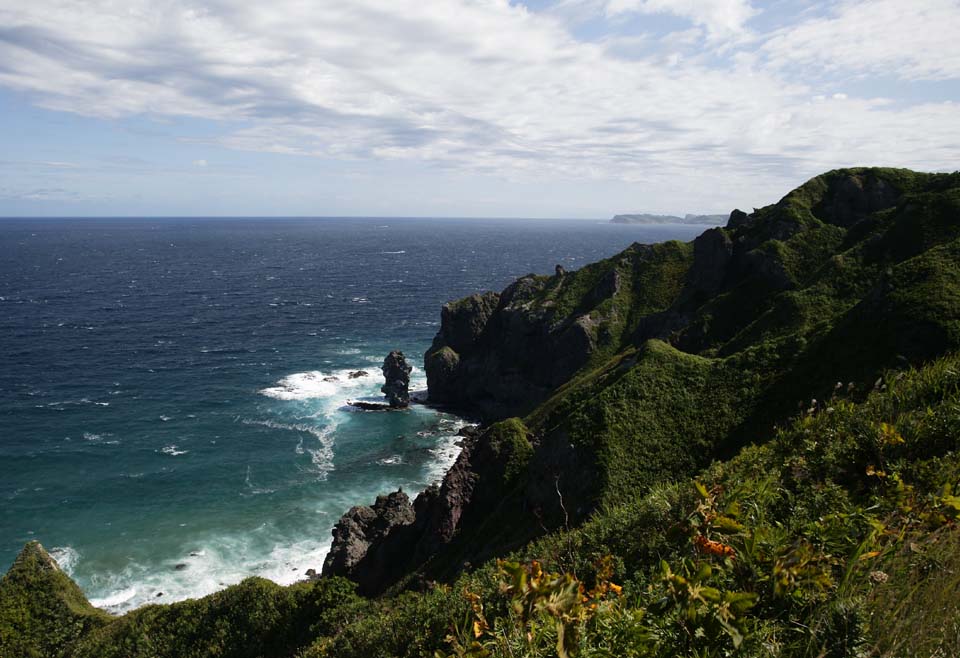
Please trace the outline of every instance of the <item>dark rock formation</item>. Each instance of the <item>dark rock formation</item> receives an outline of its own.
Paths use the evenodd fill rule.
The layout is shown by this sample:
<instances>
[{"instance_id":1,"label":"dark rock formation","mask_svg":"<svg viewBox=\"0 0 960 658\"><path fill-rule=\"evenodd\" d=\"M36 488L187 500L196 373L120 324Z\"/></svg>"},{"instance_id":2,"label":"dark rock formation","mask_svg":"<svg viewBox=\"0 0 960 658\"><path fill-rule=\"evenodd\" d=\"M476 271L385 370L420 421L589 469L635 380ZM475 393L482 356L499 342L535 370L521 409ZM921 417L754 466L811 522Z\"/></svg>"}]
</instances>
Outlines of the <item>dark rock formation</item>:
<instances>
[{"instance_id":1,"label":"dark rock formation","mask_svg":"<svg viewBox=\"0 0 960 658\"><path fill-rule=\"evenodd\" d=\"M648 309L652 312L663 310L682 285L682 273L689 258L689 249L677 243L653 246L636 244L619 256L578 271L552 277L529 275L520 278L499 294L490 292L446 304L441 311L441 327L425 357L430 403L447 405L491 421L527 413L587 363L598 351L613 350L624 337L623 330L632 298L642 302L649 297ZM654 286L638 290L632 282L639 278L656 281ZM669 323L662 321L646 323L645 329L664 329ZM669 274L660 277L659 268L667 263L672 263Z\"/></svg>"},{"instance_id":2,"label":"dark rock formation","mask_svg":"<svg viewBox=\"0 0 960 658\"><path fill-rule=\"evenodd\" d=\"M391 533L395 528L413 523L415 517L414 510L407 495L400 490L391 494L378 496L373 506L355 506L342 516L333 529L333 543L322 568L322 576L336 575L352 577L356 580L363 572L358 566L366 555L372 543L383 539Z\"/></svg>"},{"instance_id":3,"label":"dark rock formation","mask_svg":"<svg viewBox=\"0 0 960 658\"><path fill-rule=\"evenodd\" d=\"M734 209L730 215L726 227L727 229L734 230L739 228L747 224L750 216L742 210Z\"/></svg>"},{"instance_id":4,"label":"dark rock formation","mask_svg":"<svg viewBox=\"0 0 960 658\"><path fill-rule=\"evenodd\" d=\"M693 264L688 273L688 292L703 298L714 294L722 288L727 273L727 269L733 256L733 243L727 232L720 227L706 230L694 240L694 257Z\"/></svg>"},{"instance_id":5,"label":"dark rock formation","mask_svg":"<svg viewBox=\"0 0 960 658\"><path fill-rule=\"evenodd\" d=\"M354 379L362 377L368 375L368 372L363 370L359 370L357 371L351 371L348 375L349 379Z\"/></svg>"},{"instance_id":6,"label":"dark rock formation","mask_svg":"<svg viewBox=\"0 0 960 658\"><path fill-rule=\"evenodd\" d=\"M395 350L388 354L382 367L382 371L386 381L381 390L386 396L391 407L398 408L408 407L410 401L409 388L410 374L412 367L408 365L402 352Z\"/></svg>"},{"instance_id":7,"label":"dark rock formation","mask_svg":"<svg viewBox=\"0 0 960 658\"><path fill-rule=\"evenodd\" d=\"M848 228L869 214L892 207L901 196L901 192L888 181L875 175L856 173L850 173L829 187L822 200L812 208L813 214L826 222Z\"/></svg>"}]
</instances>

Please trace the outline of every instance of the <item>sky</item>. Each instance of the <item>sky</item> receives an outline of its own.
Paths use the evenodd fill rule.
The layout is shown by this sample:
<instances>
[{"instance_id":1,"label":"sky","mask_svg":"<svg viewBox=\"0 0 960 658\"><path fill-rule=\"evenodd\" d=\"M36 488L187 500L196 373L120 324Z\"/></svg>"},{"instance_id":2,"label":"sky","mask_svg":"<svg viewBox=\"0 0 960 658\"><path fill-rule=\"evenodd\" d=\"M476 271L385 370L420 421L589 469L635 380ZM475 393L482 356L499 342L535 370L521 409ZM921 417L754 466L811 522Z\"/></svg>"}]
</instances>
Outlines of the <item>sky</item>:
<instances>
[{"instance_id":1,"label":"sky","mask_svg":"<svg viewBox=\"0 0 960 658\"><path fill-rule=\"evenodd\" d=\"M960 0L843 0L836 2L727 0L215 0L0 0L0 216L431 216L604 218L624 212L721 213L767 205L816 174L838 167L877 165L946 172L960 169Z\"/></svg>"}]
</instances>

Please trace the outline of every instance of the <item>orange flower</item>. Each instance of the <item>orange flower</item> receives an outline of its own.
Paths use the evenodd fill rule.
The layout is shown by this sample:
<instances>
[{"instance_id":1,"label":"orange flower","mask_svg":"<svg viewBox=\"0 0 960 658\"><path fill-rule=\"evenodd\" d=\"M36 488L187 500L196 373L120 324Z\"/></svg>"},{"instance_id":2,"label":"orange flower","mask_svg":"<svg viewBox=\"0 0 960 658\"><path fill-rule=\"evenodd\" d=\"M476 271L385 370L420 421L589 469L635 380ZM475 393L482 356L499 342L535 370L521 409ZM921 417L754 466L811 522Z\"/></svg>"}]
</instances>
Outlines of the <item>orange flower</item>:
<instances>
[{"instance_id":1,"label":"orange flower","mask_svg":"<svg viewBox=\"0 0 960 658\"><path fill-rule=\"evenodd\" d=\"M697 548L703 552L722 557L728 557L732 558L736 555L735 551L731 546L715 541L710 540L699 534L694 541Z\"/></svg>"}]
</instances>

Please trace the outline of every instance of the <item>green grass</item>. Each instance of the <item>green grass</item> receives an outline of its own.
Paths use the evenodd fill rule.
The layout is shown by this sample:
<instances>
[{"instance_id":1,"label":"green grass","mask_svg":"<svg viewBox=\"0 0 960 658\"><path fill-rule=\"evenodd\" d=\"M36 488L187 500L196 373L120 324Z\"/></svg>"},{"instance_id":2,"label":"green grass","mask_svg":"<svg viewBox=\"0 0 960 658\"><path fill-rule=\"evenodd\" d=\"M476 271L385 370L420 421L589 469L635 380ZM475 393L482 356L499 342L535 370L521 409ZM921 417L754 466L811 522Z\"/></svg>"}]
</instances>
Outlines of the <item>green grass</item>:
<instances>
[{"instance_id":1,"label":"green grass","mask_svg":"<svg viewBox=\"0 0 960 658\"><path fill-rule=\"evenodd\" d=\"M71 643L108 622L108 615L90 606L80 589L56 564L37 542L31 542L24 548L0 583L0 657L9 658L59 657L64 655L65 648Z\"/></svg>"}]
</instances>

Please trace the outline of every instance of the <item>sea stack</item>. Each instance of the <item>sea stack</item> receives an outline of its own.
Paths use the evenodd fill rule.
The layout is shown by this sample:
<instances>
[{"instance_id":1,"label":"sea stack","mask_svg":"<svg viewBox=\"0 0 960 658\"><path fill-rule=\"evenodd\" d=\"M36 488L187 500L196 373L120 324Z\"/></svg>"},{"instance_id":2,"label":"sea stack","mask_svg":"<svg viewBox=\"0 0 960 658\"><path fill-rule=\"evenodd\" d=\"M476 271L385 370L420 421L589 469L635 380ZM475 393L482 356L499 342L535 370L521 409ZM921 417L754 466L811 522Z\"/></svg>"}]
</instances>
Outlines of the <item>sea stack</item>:
<instances>
[{"instance_id":1,"label":"sea stack","mask_svg":"<svg viewBox=\"0 0 960 658\"><path fill-rule=\"evenodd\" d=\"M389 353L385 359L382 370L386 383L381 387L381 391L385 394L390 406L394 408L404 408L408 406L410 401L409 390L410 373L412 368L406 361L403 353L397 349Z\"/></svg>"}]
</instances>

